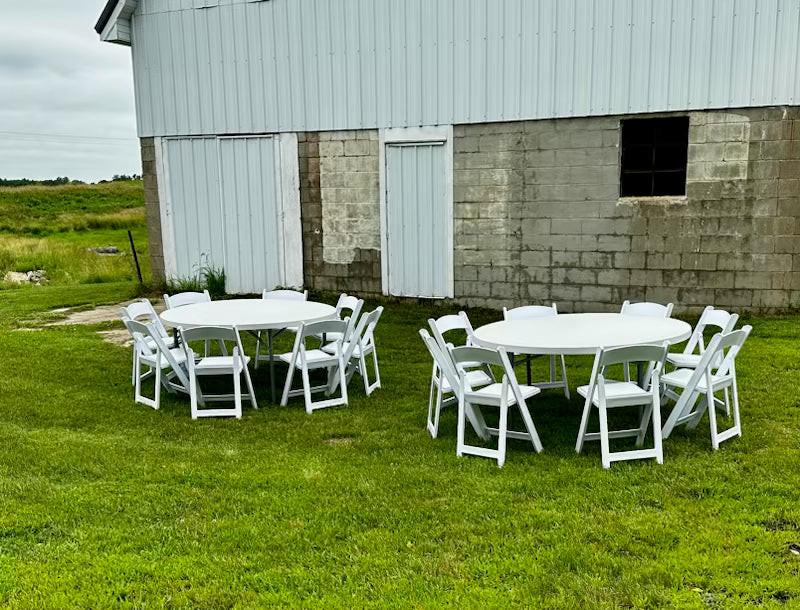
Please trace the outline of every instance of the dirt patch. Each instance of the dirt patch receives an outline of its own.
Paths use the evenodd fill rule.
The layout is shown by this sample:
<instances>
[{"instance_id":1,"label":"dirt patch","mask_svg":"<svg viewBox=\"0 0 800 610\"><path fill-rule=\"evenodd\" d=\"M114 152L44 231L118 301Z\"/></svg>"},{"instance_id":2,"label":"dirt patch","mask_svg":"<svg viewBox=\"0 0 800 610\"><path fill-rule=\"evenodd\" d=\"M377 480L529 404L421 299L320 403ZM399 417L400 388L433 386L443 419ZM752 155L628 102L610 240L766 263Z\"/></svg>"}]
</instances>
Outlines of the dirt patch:
<instances>
[{"instance_id":1,"label":"dirt patch","mask_svg":"<svg viewBox=\"0 0 800 610\"><path fill-rule=\"evenodd\" d=\"M124 347L132 346L133 342L131 335L127 330L111 330L107 331L98 331L104 342L105 342Z\"/></svg>"},{"instance_id":2,"label":"dirt patch","mask_svg":"<svg viewBox=\"0 0 800 610\"><path fill-rule=\"evenodd\" d=\"M351 445L353 441L353 437L334 437L325 440L324 443L330 446L344 446Z\"/></svg>"},{"instance_id":3,"label":"dirt patch","mask_svg":"<svg viewBox=\"0 0 800 610\"><path fill-rule=\"evenodd\" d=\"M48 323L47 326L64 325L87 325L120 320L120 307L128 305L134 301L130 301L114 305L102 306L89 310L82 310L69 313L62 319ZM62 308L51 310L51 313L64 313L72 311L68 308ZM164 310L162 305L154 305L155 309L159 313Z\"/></svg>"}]
</instances>

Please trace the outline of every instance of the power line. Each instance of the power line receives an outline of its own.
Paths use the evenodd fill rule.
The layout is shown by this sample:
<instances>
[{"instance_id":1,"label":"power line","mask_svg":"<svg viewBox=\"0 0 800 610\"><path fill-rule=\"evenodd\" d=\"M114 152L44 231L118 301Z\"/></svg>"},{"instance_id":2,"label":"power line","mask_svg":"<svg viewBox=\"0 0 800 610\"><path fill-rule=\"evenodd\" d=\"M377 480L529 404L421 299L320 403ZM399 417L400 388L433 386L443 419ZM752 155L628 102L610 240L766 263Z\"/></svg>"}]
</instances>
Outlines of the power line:
<instances>
[{"instance_id":1,"label":"power line","mask_svg":"<svg viewBox=\"0 0 800 610\"><path fill-rule=\"evenodd\" d=\"M43 133L28 132L6 131L0 131L0 136L10 136L14 139L31 139L64 140L77 140L103 142L125 142L130 143L138 140L136 138L127 138L77 135L65 134Z\"/></svg>"}]
</instances>

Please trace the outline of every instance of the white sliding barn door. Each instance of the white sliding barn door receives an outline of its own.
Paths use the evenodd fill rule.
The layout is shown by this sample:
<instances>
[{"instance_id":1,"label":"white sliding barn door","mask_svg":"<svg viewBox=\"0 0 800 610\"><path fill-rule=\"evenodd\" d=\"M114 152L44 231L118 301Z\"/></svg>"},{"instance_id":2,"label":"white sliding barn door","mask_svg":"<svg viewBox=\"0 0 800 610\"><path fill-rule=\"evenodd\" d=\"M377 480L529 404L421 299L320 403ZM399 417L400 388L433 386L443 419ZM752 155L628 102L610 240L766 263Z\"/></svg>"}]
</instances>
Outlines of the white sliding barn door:
<instances>
[{"instance_id":1,"label":"white sliding barn door","mask_svg":"<svg viewBox=\"0 0 800 610\"><path fill-rule=\"evenodd\" d=\"M169 279L196 277L203 267L223 268L224 262L224 249L221 205L218 178L218 159L216 138L185 138L164 140L165 161L163 171L166 199L162 206L162 236L164 248L166 274Z\"/></svg>"},{"instance_id":2,"label":"white sliding barn door","mask_svg":"<svg viewBox=\"0 0 800 610\"><path fill-rule=\"evenodd\" d=\"M283 239L280 212L279 170L276 142L272 137L250 137L246 138L219 138L221 187L224 215L222 219L225 237L225 257L226 291L236 294L259 292L264 289L284 284L283 263Z\"/></svg>"},{"instance_id":3,"label":"white sliding barn door","mask_svg":"<svg viewBox=\"0 0 800 610\"><path fill-rule=\"evenodd\" d=\"M384 153L385 161L385 196L384 265L385 285L389 294L397 296L442 298L453 296L452 227L452 205L449 155L451 155L447 140L436 141L400 142L386 141Z\"/></svg>"},{"instance_id":4,"label":"white sliding barn door","mask_svg":"<svg viewBox=\"0 0 800 610\"><path fill-rule=\"evenodd\" d=\"M163 223L166 271L169 277L177 278L195 276L205 265L225 270L226 291L233 294L259 293L265 288L302 285L302 247L297 170L297 143L295 135L281 136L222 137L165 139L165 175L167 199Z\"/></svg>"}]
</instances>

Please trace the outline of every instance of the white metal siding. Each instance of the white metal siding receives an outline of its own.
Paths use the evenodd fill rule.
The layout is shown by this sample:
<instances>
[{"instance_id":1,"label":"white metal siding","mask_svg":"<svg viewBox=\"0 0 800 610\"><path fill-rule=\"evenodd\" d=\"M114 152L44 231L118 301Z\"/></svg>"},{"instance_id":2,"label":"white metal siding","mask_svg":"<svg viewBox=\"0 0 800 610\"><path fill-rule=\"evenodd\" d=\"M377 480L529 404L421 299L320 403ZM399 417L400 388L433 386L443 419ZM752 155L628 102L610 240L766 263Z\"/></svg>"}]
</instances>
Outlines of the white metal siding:
<instances>
[{"instance_id":1,"label":"white metal siding","mask_svg":"<svg viewBox=\"0 0 800 610\"><path fill-rule=\"evenodd\" d=\"M225 229L225 255L226 291L236 294L254 293L283 284L282 262L283 244L281 228L276 148L275 139L268 137L248 138L223 138L219 140L219 146L222 200L225 206L223 222Z\"/></svg>"},{"instance_id":2,"label":"white metal siding","mask_svg":"<svg viewBox=\"0 0 800 610\"><path fill-rule=\"evenodd\" d=\"M800 0L277 0L250 2L243 0L140 0L133 18L133 52L140 136L273 132L413 126L694 109L799 104Z\"/></svg>"},{"instance_id":3,"label":"white metal siding","mask_svg":"<svg viewBox=\"0 0 800 610\"><path fill-rule=\"evenodd\" d=\"M388 285L390 294L398 296L429 297L447 297L450 293L448 265L450 261L446 222L448 216L446 190L446 147L444 143L390 144L386 147L386 181L387 237Z\"/></svg>"},{"instance_id":4,"label":"white metal siding","mask_svg":"<svg viewBox=\"0 0 800 610\"><path fill-rule=\"evenodd\" d=\"M204 266L224 268L224 260L222 212L219 194L217 145L215 138L166 139L166 175L169 221L167 225L173 234L165 239L170 246L174 245L175 267L166 270L169 277L180 278L195 277Z\"/></svg>"},{"instance_id":5,"label":"white metal siding","mask_svg":"<svg viewBox=\"0 0 800 610\"><path fill-rule=\"evenodd\" d=\"M164 140L165 158L163 179L167 196L164 230L165 249L170 253L167 275L177 278L196 276L206 266L225 270L227 291L234 294L255 293L281 285L301 286L302 282L302 247L296 172L297 145L296 138L254 137L222 137L169 138Z\"/></svg>"}]
</instances>

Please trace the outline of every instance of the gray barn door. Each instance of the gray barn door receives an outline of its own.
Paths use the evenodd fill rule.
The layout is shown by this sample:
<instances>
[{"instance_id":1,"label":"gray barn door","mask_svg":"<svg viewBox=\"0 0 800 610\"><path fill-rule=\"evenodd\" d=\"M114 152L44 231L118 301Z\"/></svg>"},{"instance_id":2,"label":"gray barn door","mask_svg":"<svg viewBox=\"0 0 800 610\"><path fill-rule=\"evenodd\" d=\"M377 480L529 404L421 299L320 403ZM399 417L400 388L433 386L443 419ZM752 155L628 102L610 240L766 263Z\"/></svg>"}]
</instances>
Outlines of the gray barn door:
<instances>
[{"instance_id":1,"label":"gray barn door","mask_svg":"<svg viewBox=\"0 0 800 610\"><path fill-rule=\"evenodd\" d=\"M275 140L271 137L219 138L221 185L221 195L225 212L221 220L224 230L224 253L227 291L233 293L257 293L264 289L284 284L283 265L283 239L280 209L279 177Z\"/></svg>"},{"instance_id":2,"label":"gray barn door","mask_svg":"<svg viewBox=\"0 0 800 610\"><path fill-rule=\"evenodd\" d=\"M441 141L427 143L386 144L386 211L388 292L396 296L429 297L449 297L451 269L447 223L450 217L446 192L446 147Z\"/></svg>"}]
</instances>

